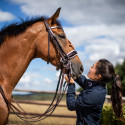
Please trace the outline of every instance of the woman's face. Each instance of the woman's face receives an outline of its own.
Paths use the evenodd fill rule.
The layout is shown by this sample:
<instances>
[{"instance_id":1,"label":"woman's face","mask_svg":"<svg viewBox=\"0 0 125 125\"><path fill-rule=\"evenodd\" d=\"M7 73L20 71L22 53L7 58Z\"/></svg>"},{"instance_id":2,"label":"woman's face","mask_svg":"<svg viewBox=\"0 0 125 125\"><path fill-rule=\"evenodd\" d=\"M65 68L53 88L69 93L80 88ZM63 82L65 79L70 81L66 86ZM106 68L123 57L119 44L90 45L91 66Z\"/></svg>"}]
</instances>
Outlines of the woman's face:
<instances>
[{"instance_id":1,"label":"woman's face","mask_svg":"<svg viewBox=\"0 0 125 125\"><path fill-rule=\"evenodd\" d=\"M97 61L95 64L93 64L92 68L91 66L87 75L89 78L90 79L94 81L96 81L100 79L101 77L100 73L98 76L96 73L96 67L98 63Z\"/></svg>"}]
</instances>

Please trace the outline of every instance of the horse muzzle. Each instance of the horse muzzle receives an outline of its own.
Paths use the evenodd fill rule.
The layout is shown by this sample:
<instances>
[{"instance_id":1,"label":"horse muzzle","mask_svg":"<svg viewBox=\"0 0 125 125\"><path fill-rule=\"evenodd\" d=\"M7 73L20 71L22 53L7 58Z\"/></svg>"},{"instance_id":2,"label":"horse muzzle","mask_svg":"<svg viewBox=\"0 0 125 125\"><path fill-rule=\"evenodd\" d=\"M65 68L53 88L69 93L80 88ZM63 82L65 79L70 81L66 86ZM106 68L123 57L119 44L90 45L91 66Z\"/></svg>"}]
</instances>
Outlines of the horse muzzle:
<instances>
[{"instance_id":1,"label":"horse muzzle","mask_svg":"<svg viewBox=\"0 0 125 125\"><path fill-rule=\"evenodd\" d=\"M84 70L83 66L80 62L80 65L79 63L75 63L75 65L72 61L70 69L71 75L72 78L75 79L79 79L77 78L81 77L82 74Z\"/></svg>"}]
</instances>

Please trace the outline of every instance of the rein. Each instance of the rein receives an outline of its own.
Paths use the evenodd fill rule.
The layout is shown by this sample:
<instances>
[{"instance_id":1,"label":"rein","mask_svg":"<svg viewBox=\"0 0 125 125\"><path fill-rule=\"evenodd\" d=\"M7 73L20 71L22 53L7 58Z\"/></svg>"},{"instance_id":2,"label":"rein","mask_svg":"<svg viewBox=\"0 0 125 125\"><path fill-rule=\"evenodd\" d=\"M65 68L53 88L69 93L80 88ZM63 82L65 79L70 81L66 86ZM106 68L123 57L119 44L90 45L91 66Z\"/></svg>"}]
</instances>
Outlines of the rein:
<instances>
[{"instance_id":1,"label":"rein","mask_svg":"<svg viewBox=\"0 0 125 125\"><path fill-rule=\"evenodd\" d=\"M48 23L47 24L46 19L44 22L46 29L48 33L48 52L47 65L49 62L49 57L50 59L49 54L50 56L49 51L50 47L49 46L50 40L52 41L56 48L59 53L60 57L61 57L60 61L60 65L61 64L63 65L63 69L60 73L57 86L56 91L56 92L52 101L49 107L48 108L43 114L32 116L28 113L24 111L18 103L14 100L18 107L18 108L15 106L9 101L7 99L5 95L1 85L0 86L0 92L8 108L8 109L10 113L10 108L18 117L26 122L36 122L44 119L48 117L53 113L55 109L58 105L63 97L66 91L67 87L67 83L65 82L64 81L65 68L68 72L69 82L70 80L70 79L72 72L72 68L70 60L76 56L77 54L78 53L74 50L70 52L67 55L65 52L62 47L59 43L55 35L52 31L51 29L58 28L60 28L60 26L50 27Z\"/></svg>"},{"instance_id":2,"label":"rein","mask_svg":"<svg viewBox=\"0 0 125 125\"><path fill-rule=\"evenodd\" d=\"M21 108L21 107L15 100L13 101L17 104L18 108L9 101L7 99L5 95L1 85L0 86L0 92L6 104L9 111L10 113L10 109L21 119L26 122L36 122L44 119L50 116L54 111L58 104L59 104L65 93L67 86L66 81L63 85L64 75L62 71L61 70L60 74L56 90L56 92L52 101L49 107L48 108L43 114L32 116Z\"/></svg>"}]
</instances>

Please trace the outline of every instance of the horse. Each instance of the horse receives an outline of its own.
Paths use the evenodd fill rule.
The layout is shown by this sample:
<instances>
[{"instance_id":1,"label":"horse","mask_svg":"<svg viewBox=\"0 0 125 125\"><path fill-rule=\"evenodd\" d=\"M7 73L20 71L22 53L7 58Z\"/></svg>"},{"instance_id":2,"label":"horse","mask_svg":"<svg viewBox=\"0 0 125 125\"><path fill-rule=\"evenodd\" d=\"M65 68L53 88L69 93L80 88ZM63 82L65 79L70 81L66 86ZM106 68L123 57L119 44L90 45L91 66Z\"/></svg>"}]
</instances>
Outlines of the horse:
<instances>
[{"instance_id":1,"label":"horse","mask_svg":"<svg viewBox=\"0 0 125 125\"><path fill-rule=\"evenodd\" d=\"M23 21L19 23L14 23L4 28L0 31L0 86L1 86L3 90L7 100L11 101L12 93L13 90L22 76L26 70L31 61L36 58L40 58L47 62L48 60L48 53L49 55L49 61L53 66L57 67L61 70L64 69L60 66L59 68L61 57L58 51L53 42L54 41L50 39L50 43L48 37L48 35L49 35L44 22L46 19L46 21L51 28L51 29L55 36L58 41L58 42L63 49L66 54L69 53L74 50L74 46L71 43L66 36L62 27L58 19L60 12L61 7L60 9L59 7L54 14L49 18L45 17L31 18L33 19ZM72 75L75 79L80 77L83 71L83 66L80 59L79 58L77 54L76 56L71 59L70 62L72 66L72 71L73 71ZM8 120L9 112L8 108L1 94L0 95L0 125L4 125L6 124Z\"/></svg>"}]
</instances>

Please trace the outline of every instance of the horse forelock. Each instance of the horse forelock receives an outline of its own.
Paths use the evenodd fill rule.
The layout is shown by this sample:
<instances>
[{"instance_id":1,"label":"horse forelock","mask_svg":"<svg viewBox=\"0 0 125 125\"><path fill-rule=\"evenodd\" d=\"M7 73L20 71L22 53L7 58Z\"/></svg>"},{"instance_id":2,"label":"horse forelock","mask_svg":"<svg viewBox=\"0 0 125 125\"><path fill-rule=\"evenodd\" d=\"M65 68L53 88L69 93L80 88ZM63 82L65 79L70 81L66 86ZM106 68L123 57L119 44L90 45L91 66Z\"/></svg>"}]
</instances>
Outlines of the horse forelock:
<instances>
[{"instance_id":1,"label":"horse forelock","mask_svg":"<svg viewBox=\"0 0 125 125\"><path fill-rule=\"evenodd\" d=\"M43 21L47 19L47 17L39 17L33 18L33 17L30 19L23 20L22 18L20 23L18 22L16 22L4 27L0 30L0 47L2 44L5 40L5 39L7 36L11 37L12 36L16 36L22 33L30 26L38 22ZM58 21L54 22L59 26L61 26L60 22Z\"/></svg>"}]
</instances>

